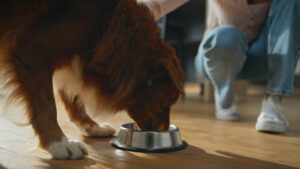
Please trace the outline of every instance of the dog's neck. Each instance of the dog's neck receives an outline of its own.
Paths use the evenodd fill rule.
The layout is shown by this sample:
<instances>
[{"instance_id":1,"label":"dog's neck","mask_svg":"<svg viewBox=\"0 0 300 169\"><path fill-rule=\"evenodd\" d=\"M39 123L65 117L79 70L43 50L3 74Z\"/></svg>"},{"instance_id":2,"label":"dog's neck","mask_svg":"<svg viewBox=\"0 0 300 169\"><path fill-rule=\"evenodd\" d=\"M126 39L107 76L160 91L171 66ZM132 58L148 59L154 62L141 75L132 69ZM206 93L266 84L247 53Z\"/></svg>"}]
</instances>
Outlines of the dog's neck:
<instances>
[{"instance_id":1,"label":"dog's neck","mask_svg":"<svg viewBox=\"0 0 300 169\"><path fill-rule=\"evenodd\" d=\"M159 29L156 24L152 15L147 7L138 4L133 0L118 0L117 5L110 20L106 31L103 37L97 46L95 53L90 64L90 71L94 71L95 77L96 75L101 82L103 90L104 91L108 92L107 95L115 95L114 99L115 103L118 97L122 103L122 99L127 98L134 88L138 79L139 74L146 70L149 66L153 65L158 52L155 50L159 50L159 44L161 40L159 36ZM147 63L151 63L150 65L145 64ZM149 45L150 42L153 45Z\"/></svg>"}]
</instances>

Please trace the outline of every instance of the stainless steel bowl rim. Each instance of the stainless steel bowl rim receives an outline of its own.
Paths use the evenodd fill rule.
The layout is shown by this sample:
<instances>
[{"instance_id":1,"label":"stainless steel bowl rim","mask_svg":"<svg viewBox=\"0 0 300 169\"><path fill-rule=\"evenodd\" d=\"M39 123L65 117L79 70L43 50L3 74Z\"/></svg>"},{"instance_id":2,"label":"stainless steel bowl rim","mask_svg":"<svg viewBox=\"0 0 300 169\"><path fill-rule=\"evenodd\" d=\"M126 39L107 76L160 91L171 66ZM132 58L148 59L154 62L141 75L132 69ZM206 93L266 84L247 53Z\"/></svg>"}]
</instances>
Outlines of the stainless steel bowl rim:
<instances>
[{"instance_id":1,"label":"stainless steel bowl rim","mask_svg":"<svg viewBox=\"0 0 300 169\"><path fill-rule=\"evenodd\" d=\"M168 133L172 131L172 132L174 131L178 131L178 127L176 125L172 124L170 124L169 129L170 130L164 131L159 131L161 132L155 131L143 131L127 127L128 126L132 126L135 124L133 123L127 123L122 125L121 125L120 129L128 131L143 133L158 133L162 134L164 133Z\"/></svg>"},{"instance_id":2,"label":"stainless steel bowl rim","mask_svg":"<svg viewBox=\"0 0 300 169\"><path fill-rule=\"evenodd\" d=\"M178 151L186 148L189 145L184 141L181 142L183 143L175 147L171 147L156 149L148 149L135 147L125 146L121 145L115 137L111 142L111 145L119 149L129 151L138 152L155 153L164 153Z\"/></svg>"},{"instance_id":3,"label":"stainless steel bowl rim","mask_svg":"<svg viewBox=\"0 0 300 169\"><path fill-rule=\"evenodd\" d=\"M177 126L173 124L171 124L168 131L159 132L153 131L142 131L138 130L136 124L132 123L129 123L121 125L120 130L118 134L111 142L112 145L120 149L132 151L143 152L168 152L175 151L183 149L187 147L187 143L181 139L179 130Z\"/></svg>"}]
</instances>

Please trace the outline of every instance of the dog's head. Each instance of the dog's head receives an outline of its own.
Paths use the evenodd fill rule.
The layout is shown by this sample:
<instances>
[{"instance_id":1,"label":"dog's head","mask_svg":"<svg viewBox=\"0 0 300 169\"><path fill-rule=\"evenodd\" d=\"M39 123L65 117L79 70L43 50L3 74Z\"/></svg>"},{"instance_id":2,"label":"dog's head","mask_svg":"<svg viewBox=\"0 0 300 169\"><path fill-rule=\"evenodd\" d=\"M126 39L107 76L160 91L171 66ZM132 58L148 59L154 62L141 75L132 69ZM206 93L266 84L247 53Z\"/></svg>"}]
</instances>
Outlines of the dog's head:
<instances>
[{"instance_id":1,"label":"dog's head","mask_svg":"<svg viewBox=\"0 0 300 169\"><path fill-rule=\"evenodd\" d=\"M170 121L170 109L183 91L182 85L183 81L183 75L174 50L159 37L159 29L154 21L154 19L147 7L139 5L133 0L120 0L118 3L105 34L97 48L92 64L97 76L101 77L102 93L108 93L109 97L111 96L110 102L112 106L127 110L129 115L139 126L143 130L147 130L160 131L168 129Z\"/></svg>"},{"instance_id":2,"label":"dog's head","mask_svg":"<svg viewBox=\"0 0 300 169\"><path fill-rule=\"evenodd\" d=\"M128 107L127 111L130 117L136 121L136 122L142 130L147 130L158 131L167 130L169 126L170 120L170 110L171 106L175 103L178 98L183 92L182 86L183 78L181 70L175 55L171 48L166 45L161 45L161 52L157 53L161 57L158 57L152 62L142 64L144 67L140 69L132 76L136 76L135 81L132 87L132 91L130 94L130 98L128 101ZM146 53L143 57L148 57Z\"/></svg>"}]
</instances>

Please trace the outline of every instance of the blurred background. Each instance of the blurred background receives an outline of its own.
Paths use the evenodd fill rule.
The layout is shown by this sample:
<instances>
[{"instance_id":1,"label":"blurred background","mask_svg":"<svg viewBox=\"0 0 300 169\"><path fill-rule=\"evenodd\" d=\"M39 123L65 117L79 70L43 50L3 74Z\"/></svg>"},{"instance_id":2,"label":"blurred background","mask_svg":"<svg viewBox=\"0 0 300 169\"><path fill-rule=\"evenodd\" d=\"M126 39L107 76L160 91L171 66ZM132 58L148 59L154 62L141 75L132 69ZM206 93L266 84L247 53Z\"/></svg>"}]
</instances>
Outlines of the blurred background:
<instances>
[{"instance_id":1,"label":"blurred background","mask_svg":"<svg viewBox=\"0 0 300 169\"><path fill-rule=\"evenodd\" d=\"M160 19L159 24L162 30L161 32L161 36L176 49L178 58L180 59L181 65L185 73L186 77L185 82L197 82L195 74L194 59L197 53L198 47L202 39L205 28L206 0L190 0L190 1L178 9L173 12L169 14L165 17ZM296 86L300 87L300 62L298 65L296 72ZM266 82L264 79L259 81L252 81L249 83L260 84L265 84Z\"/></svg>"}]
</instances>

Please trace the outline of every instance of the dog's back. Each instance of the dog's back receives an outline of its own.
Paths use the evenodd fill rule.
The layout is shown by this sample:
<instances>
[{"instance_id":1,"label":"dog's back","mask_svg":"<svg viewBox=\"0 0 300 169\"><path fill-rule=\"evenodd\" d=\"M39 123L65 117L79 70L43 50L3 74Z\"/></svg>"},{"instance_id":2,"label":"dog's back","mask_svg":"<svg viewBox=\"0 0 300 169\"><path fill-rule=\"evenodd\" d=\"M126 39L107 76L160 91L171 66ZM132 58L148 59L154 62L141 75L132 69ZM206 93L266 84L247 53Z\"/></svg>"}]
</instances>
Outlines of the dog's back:
<instances>
[{"instance_id":1,"label":"dog's back","mask_svg":"<svg viewBox=\"0 0 300 169\"><path fill-rule=\"evenodd\" d=\"M12 0L1 0L0 3L0 24L1 22L0 31L0 40L5 35L9 33L15 35L21 31L38 17L42 15L43 14L45 14L58 5L58 0L45 1L43 0L30 0L26 1Z\"/></svg>"},{"instance_id":2,"label":"dog's back","mask_svg":"<svg viewBox=\"0 0 300 169\"><path fill-rule=\"evenodd\" d=\"M91 60L91 55L86 53L86 51L90 52L96 45L103 35L108 24L111 16L116 5L116 0L91 0L87 1L83 0L30 0L26 1L16 0L0 0L0 78L4 81L11 81L12 84L16 84L16 69L26 62L30 62L33 60L38 61L42 57L34 55L42 55L44 60L48 60L48 63L55 65L55 69L61 65L71 63L73 55L78 54L86 60ZM44 58L49 57L48 59Z\"/></svg>"}]
</instances>

